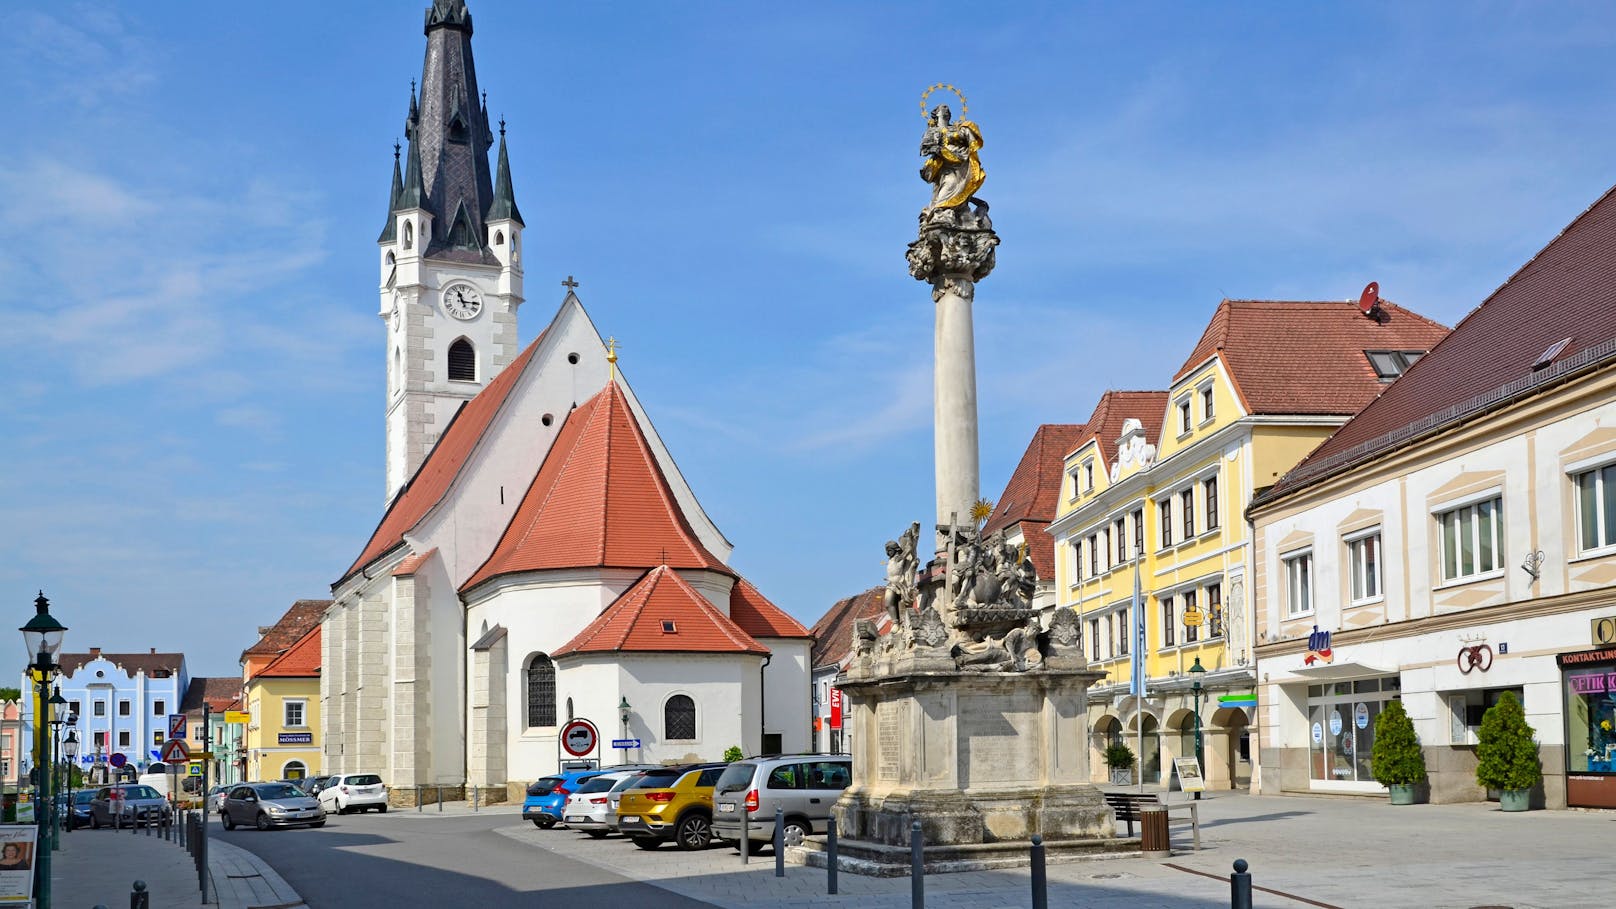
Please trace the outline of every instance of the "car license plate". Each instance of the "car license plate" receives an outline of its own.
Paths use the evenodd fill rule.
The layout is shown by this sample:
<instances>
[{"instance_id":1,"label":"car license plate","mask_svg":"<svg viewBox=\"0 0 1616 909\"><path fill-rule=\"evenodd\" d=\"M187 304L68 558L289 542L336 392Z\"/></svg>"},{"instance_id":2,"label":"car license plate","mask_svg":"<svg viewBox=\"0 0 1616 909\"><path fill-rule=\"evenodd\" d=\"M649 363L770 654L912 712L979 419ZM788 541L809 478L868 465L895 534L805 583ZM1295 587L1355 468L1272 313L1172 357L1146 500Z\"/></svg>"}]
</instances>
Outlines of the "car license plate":
<instances>
[{"instance_id":1,"label":"car license plate","mask_svg":"<svg viewBox=\"0 0 1616 909\"><path fill-rule=\"evenodd\" d=\"M636 816L624 816L619 819L619 823L638 823L641 819Z\"/></svg>"},{"instance_id":2,"label":"car license plate","mask_svg":"<svg viewBox=\"0 0 1616 909\"><path fill-rule=\"evenodd\" d=\"M574 815L569 815L564 818L564 821L571 823L572 822L584 821L588 819L584 816Z\"/></svg>"},{"instance_id":3,"label":"car license plate","mask_svg":"<svg viewBox=\"0 0 1616 909\"><path fill-rule=\"evenodd\" d=\"M719 813L733 813L735 810L735 805L732 803L720 803L718 807Z\"/></svg>"}]
</instances>

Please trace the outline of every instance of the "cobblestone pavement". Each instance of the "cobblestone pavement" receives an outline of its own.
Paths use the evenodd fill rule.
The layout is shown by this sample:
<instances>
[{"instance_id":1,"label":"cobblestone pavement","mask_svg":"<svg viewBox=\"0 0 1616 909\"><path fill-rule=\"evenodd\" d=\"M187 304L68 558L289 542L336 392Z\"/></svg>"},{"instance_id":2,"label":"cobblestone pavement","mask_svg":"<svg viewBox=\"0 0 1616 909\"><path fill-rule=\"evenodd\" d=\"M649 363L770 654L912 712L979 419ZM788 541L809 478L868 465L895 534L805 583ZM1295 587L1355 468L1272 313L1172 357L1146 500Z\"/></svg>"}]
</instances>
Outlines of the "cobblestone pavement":
<instances>
[{"instance_id":1,"label":"cobblestone pavement","mask_svg":"<svg viewBox=\"0 0 1616 909\"><path fill-rule=\"evenodd\" d=\"M191 855L175 841L147 835L143 827L139 832L81 829L62 835L62 849L52 857L53 904L62 909L90 909L94 906L128 907L133 881L145 882L152 909L190 909L202 906L199 880ZM210 842L210 909L249 909L272 906L291 907L304 905L300 897L273 869L249 852L213 838Z\"/></svg>"},{"instance_id":2,"label":"cobblestone pavement","mask_svg":"<svg viewBox=\"0 0 1616 909\"><path fill-rule=\"evenodd\" d=\"M1228 872L1236 857L1250 861L1258 907L1367 907L1577 909L1609 906L1608 861L1616 835L1616 813L1563 811L1503 814L1492 804L1393 807L1379 799L1261 797L1218 792L1201 801L1202 851L1191 853L1188 827L1175 825L1173 858L1113 857L1049 866L1051 906L1205 909L1229 906ZM825 895L825 870L787 864L784 877L775 878L773 856L755 856L747 867L728 846L692 853L666 846L647 852L616 836L599 841L565 829L539 830L526 823L499 827L498 832L534 847L581 860L726 909L789 909L843 906L876 909L904 909L911 904L908 878L877 879L841 873L839 896ZM927 909L992 909L1030 906L1028 872L1023 869L928 876L925 880Z\"/></svg>"}]
</instances>

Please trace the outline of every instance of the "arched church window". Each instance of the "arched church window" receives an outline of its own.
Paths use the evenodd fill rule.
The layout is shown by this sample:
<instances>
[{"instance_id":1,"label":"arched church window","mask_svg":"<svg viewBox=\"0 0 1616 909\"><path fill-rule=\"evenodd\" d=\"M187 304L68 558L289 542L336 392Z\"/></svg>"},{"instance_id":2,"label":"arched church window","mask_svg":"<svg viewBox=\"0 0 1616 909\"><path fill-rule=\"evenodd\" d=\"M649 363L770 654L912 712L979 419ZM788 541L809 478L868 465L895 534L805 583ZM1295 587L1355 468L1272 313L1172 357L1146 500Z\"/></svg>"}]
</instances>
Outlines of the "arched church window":
<instances>
[{"instance_id":1,"label":"arched church window","mask_svg":"<svg viewBox=\"0 0 1616 909\"><path fill-rule=\"evenodd\" d=\"M531 658L526 669L527 697L527 727L556 726L556 689L554 664L546 655L538 654Z\"/></svg>"},{"instance_id":2,"label":"arched church window","mask_svg":"<svg viewBox=\"0 0 1616 909\"><path fill-rule=\"evenodd\" d=\"M448 353L448 378L452 381L476 381L476 367L475 352L471 343L466 338L459 338L451 344Z\"/></svg>"},{"instance_id":3,"label":"arched church window","mask_svg":"<svg viewBox=\"0 0 1616 909\"><path fill-rule=\"evenodd\" d=\"M413 248L414 236L413 222L407 220L404 229L403 248L407 250Z\"/></svg>"},{"instance_id":4,"label":"arched church window","mask_svg":"<svg viewBox=\"0 0 1616 909\"><path fill-rule=\"evenodd\" d=\"M386 261L389 266L396 264L396 257L393 252L389 251L386 256Z\"/></svg>"},{"instance_id":5,"label":"arched church window","mask_svg":"<svg viewBox=\"0 0 1616 909\"><path fill-rule=\"evenodd\" d=\"M502 231L496 231L494 241L494 245L497 246L503 245L504 241L504 236Z\"/></svg>"},{"instance_id":6,"label":"arched church window","mask_svg":"<svg viewBox=\"0 0 1616 909\"><path fill-rule=\"evenodd\" d=\"M664 740L694 740L696 736L696 708L694 700L686 695L680 694L669 697L664 706Z\"/></svg>"},{"instance_id":7,"label":"arched church window","mask_svg":"<svg viewBox=\"0 0 1616 909\"><path fill-rule=\"evenodd\" d=\"M573 700L571 697L566 699L566 717L568 722L570 722L575 718Z\"/></svg>"}]
</instances>

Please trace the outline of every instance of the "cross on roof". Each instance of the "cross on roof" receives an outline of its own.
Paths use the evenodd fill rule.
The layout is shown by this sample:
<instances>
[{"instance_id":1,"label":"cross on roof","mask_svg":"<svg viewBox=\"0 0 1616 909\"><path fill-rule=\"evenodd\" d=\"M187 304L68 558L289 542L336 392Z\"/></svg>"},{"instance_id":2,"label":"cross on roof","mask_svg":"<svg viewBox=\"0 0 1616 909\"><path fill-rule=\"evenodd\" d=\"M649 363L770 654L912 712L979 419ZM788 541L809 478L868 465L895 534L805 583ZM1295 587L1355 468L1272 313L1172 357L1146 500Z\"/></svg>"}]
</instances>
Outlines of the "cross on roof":
<instances>
[{"instance_id":1,"label":"cross on roof","mask_svg":"<svg viewBox=\"0 0 1616 909\"><path fill-rule=\"evenodd\" d=\"M574 279L570 274L562 283L562 285L570 290L573 290L580 285Z\"/></svg>"}]
</instances>

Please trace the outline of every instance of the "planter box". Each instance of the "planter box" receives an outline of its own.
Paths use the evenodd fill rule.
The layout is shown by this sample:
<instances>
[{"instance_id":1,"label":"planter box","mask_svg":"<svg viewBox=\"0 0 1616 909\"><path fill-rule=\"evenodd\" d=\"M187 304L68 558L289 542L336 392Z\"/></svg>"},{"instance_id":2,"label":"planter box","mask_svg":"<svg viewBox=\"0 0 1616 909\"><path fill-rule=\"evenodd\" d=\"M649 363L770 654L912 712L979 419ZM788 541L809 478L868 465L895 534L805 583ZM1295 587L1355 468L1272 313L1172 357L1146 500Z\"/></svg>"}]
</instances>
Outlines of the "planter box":
<instances>
[{"instance_id":1,"label":"planter box","mask_svg":"<svg viewBox=\"0 0 1616 909\"><path fill-rule=\"evenodd\" d=\"M1125 786L1133 784L1133 769L1111 768L1109 772L1109 780L1111 784Z\"/></svg>"},{"instance_id":2,"label":"planter box","mask_svg":"<svg viewBox=\"0 0 1616 909\"><path fill-rule=\"evenodd\" d=\"M1418 786L1414 784L1390 784L1388 788L1390 795L1390 805L1411 805L1416 803Z\"/></svg>"},{"instance_id":3,"label":"planter box","mask_svg":"<svg viewBox=\"0 0 1616 909\"><path fill-rule=\"evenodd\" d=\"M1531 790L1501 790L1500 795L1500 807L1502 811L1510 812L1528 811L1531 806Z\"/></svg>"}]
</instances>

